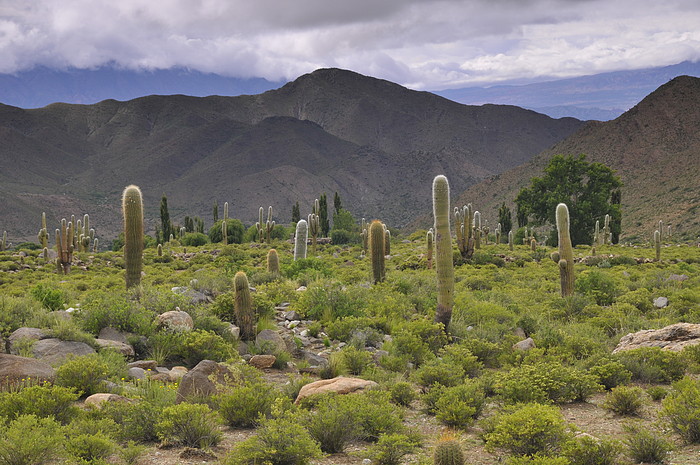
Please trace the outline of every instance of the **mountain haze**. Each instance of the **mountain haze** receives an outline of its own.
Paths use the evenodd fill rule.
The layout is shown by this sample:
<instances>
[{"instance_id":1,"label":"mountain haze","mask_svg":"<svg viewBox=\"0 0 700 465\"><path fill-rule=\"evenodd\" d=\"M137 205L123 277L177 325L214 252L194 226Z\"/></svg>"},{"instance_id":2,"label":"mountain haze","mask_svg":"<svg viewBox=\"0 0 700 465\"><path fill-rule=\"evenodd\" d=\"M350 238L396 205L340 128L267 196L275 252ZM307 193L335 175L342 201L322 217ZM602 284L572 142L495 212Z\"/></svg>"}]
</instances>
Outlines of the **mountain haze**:
<instances>
[{"instance_id":1,"label":"mountain haze","mask_svg":"<svg viewBox=\"0 0 700 465\"><path fill-rule=\"evenodd\" d=\"M46 211L51 226L64 217L89 213L100 237L111 239L121 229L120 194L126 184L139 184L145 196L147 227L151 232L159 220L158 207L162 193L168 196L171 217L180 222L185 215L200 216L210 226L213 201L230 203L232 215L251 225L257 218L257 207L272 205L278 222L289 222L292 205L298 200L305 216L318 194L339 192L345 206L357 217L381 218L393 226L401 226L430 208L430 183L435 174L448 173L455 188L462 190L483 179L528 161L530 157L566 137L583 124L572 118L557 120L518 107L489 105L471 108L425 92L411 91L395 84L338 69L324 69L305 75L279 89L252 96L226 97L149 96L124 102L108 100L92 105L53 104L33 111L0 105L0 162L5 168L0 175L0 226L15 240L35 237L42 211Z\"/></svg>"},{"instance_id":2,"label":"mountain haze","mask_svg":"<svg viewBox=\"0 0 700 465\"><path fill-rule=\"evenodd\" d=\"M526 164L501 174L471 187L459 197L459 204L470 202L492 222L496 221L498 206L503 202L510 204L514 213L513 200L521 188L527 186L532 177L541 176L551 157L556 154L573 155L586 154L588 161L601 162L614 169L623 181L622 196L622 240L636 236L648 239L660 220L671 226L674 233L684 233L695 237L700 230L700 112L700 79L682 75L660 87L631 109L615 120L607 122L588 122L575 133L543 152Z\"/></svg>"}]
</instances>

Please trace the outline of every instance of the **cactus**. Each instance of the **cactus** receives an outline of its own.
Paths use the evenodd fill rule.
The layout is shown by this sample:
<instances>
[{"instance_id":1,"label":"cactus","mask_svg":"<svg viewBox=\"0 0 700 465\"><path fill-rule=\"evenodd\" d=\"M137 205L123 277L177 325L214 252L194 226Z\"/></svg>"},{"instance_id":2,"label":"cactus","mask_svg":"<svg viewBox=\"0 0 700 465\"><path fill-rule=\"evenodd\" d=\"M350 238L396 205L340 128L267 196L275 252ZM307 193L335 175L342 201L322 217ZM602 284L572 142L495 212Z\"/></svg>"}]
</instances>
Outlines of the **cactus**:
<instances>
[{"instance_id":1,"label":"cactus","mask_svg":"<svg viewBox=\"0 0 700 465\"><path fill-rule=\"evenodd\" d=\"M573 294L574 288L574 267L573 252L569 230L569 214L568 207L563 203L559 203L556 209L556 222L558 234L558 240L559 248L558 253L552 254L552 257L558 264L560 272L561 290L562 297L567 297Z\"/></svg>"},{"instance_id":2,"label":"cactus","mask_svg":"<svg viewBox=\"0 0 700 465\"><path fill-rule=\"evenodd\" d=\"M265 229L263 223L263 214L264 210L262 206L260 207L259 208L259 219L255 224L258 239L260 243L264 242L265 236Z\"/></svg>"},{"instance_id":3,"label":"cactus","mask_svg":"<svg viewBox=\"0 0 700 465\"><path fill-rule=\"evenodd\" d=\"M532 252L536 252L537 244L537 242L535 238L534 237L530 239L530 244L531 250Z\"/></svg>"},{"instance_id":4,"label":"cactus","mask_svg":"<svg viewBox=\"0 0 700 465\"><path fill-rule=\"evenodd\" d=\"M385 255L390 255L391 253L391 247L390 243L391 239L391 234L388 228L385 228L385 233L384 231L385 239Z\"/></svg>"},{"instance_id":5,"label":"cactus","mask_svg":"<svg viewBox=\"0 0 700 465\"><path fill-rule=\"evenodd\" d=\"M593 241L594 246L600 243L600 229L599 220L596 220L594 232Z\"/></svg>"},{"instance_id":6,"label":"cactus","mask_svg":"<svg viewBox=\"0 0 700 465\"><path fill-rule=\"evenodd\" d=\"M6 245L7 243L7 235L6 231L3 231L2 238L2 239L0 242L0 251L5 251L7 247Z\"/></svg>"},{"instance_id":7,"label":"cactus","mask_svg":"<svg viewBox=\"0 0 700 465\"><path fill-rule=\"evenodd\" d=\"M58 271L69 275L71 266L74 248L72 240L72 225L66 222L65 218L61 220L61 227L55 231L56 238L57 256L56 262Z\"/></svg>"},{"instance_id":8,"label":"cactus","mask_svg":"<svg viewBox=\"0 0 700 465\"><path fill-rule=\"evenodd\" d=\"M501 223L499 222L495 230L495 239L496 245L500 244L501 241L502 229Z\"/></svg>"},{"instance_id":9,"label":"cactus","mask_svg":"<svg viewBox=\"0 0 700 465\"><path fill-rule=\"evenodd\" d=\"M93 252L96 253L98 252L98 242L99 242L97 238L95 238L93 242Z\"/></svg>"},{"instance_id":10,"label":"cactus","mask_svg":"<svg viewBox=\"0 0 700 465\"><path fill-rule=\"evenodd\" d=\"M661 247L661 234L659 230L655 230L653 236L654 243L656 256L656 261L660 261Z\"/></svg>"},{"instance_id":11,"label":"cactus","mask_svg":"<svg viewBox=\"0 0 700 465\"><path fill-rule=\"evenodd\" d=\"M240 271L235 274L233 279L234 293L234 313L236 318L236 322L240 328L240 336L242 340L247 341L255 338L254 321L254 313L248 279L245 272Z\"/></svg>"},{"instance_id":12,"label":"cactus","mask_svg":"<svg viewBox=\"0 0 700 465\"><path fill-rule=\"evenodd\" d=\"M450 192L448 180L444 175L439 175L434 178L433 185L433 210L435 225L436 265L438 300L435 321L443 324L447 332L451 318L454 296L454 274L452 244L449 219L450 211Z\"/></svg>"},{"instance_id":13,"label":"cactus","mask_svg":"<svg viewBox=\"0 0 700 465\"><path fill-rule=\"evenodd\" d=\"M660 234L660 239L664 238L663 237L663 230L664 232L663 225L663 221L661 220L659 220L658 225L658 230Z\"/></svg>"},{"instance_id":14,"label":"cactus","mask_svg":"<svg viewBox=\"0 0 700 465\"><path fill-rule=\"evenodd\" d=\"M270 273L279 274L279 258L276 249L269 249L267 256L267 271Z\"/></svg>"},{"instance_id":15,"label":"cactus","mask_svg":"<svg viewBox=\"0 0 700 465\"><path fill-rule=\"evenodd\" d=\"M508 238L509 250L512 251L513 251L514 245L514 234L512 230L510 230L508 234Z\"/></svg>"},{"instance_id":16,"label":"cactus","mask_svg":"<svg viewBox=\"0 0 700 465\"><path fill-rule=\"evenodd\" d=\"M308 226L306 220L301 219L297 224L295 236L294 259L295 261L299 259L305 259L307 252Z\"/></svg>"},{"instance_id":17,"label":"cactus","mask_svg":"<svg viewBox=\"0 0 700 465\"><path fill-rule=\"evenodd\" d=\"M134 185L127 186L123 193L122 206L124 221L124 260L126 272L126 287L129 288L139 286L143 264L144 228L142 195L140 189Z\"/></svg>"},{"instance_id":18,"label":"cactus","mask_svg":"<svg viewBox=\"0 0 700 465\"><path fill-rule=\"evenodd\" d=\"M227 222L228 218L229 208L228 202L224 202L223 213L223 218L221 226L222 234L222 244L224 245L228 245Z\"/></svg>"},{"instance_id":19,"label":"cactus","mask_svg":"<svg viewBox=\"0 0 700 465\"><path fill-rule=\"evenodd\" d=\"M47 248L48 246L48 238L49 236L47 231L46 220L46 216L45 212L42 212L42 218L41 222L42 226L37 236L40 244L42 248Z\"/></svg>"},{"instance_id":20,"label":"cactus","mask_svg":"<svg viewBox=\"0 0 700 465\"><path fill-rule=\"evenodd\" d=\"M434 234L433 230L431 227L427 232L426 236L427 244L427 269L432 269L433 250Z\"/></svg>"},{"instance_id":21,"label":"cactus","mask_svg":"<svg viewBox=\"0 0 700 465\"><path fill-rule=\"evenodd\" d=\"M611 234L610 231L610 215L606 214L604 218L603 237L603 244L606 245L610 243L610 242L609 238Z\"/></svg>"},{"instance_id":22,"label":"cactus","mask_svg":"<svg viewBox=\"0 0 700 465\"><path fill-rule=\"evenodd\" d=\"M268 214L266 224L266 240L269 245L271 242L271 235L273 230L275 226L275 221L271 219L273 218L272 210L272 206L268 206Z\"/></svg>"},{"instance_id":23,"label":"cactus","mask_svg":"<svg viewBox=\"0 0 700 465\"><path fill-rule=\"evenodd\" d=\"M157 247L157 256L162 258L163 252L162 244L158 244Z\"/></svg>"},{"instance_id":24,"label":"cactus","mask_svg":"<svg viewBox=\"0 0 700 465\"><path fill-rule=\"evenodd\" d=\"M454 437L444 437L439 440L435 447L434 454L434 459L433 461L434 465L463 465L465 460L460 444Z\"/></svg>"},{"instance_id":25,"label":"cactus","mask_svg":"<svg viewBox=\"0 0 700 465\"><path fill-rule=\"evenodd\" d=\"M48 262L49 258L49 252L47 247L44 247L42 251L42 256L44 260L44 262Z\"/></svg>"},{"instance_id":26,"label":"cactus","mask_svg":"<svg viewBox=\"0 0 700 465\"><path fill-rule=\"evenodd\" d=\"M369 235L368 226L366 222L365 218L362 218L361 225L361 234L363 246L363 254L366 255L368 251Z\"/></svg>"},{"instance_id":27,"label":"cactus","mask_svg":"<svg viewBox=\"0 0 700 465\"><path fill-rule=\"evenodd\" d=\"M479 211L475 211L473 216L474 220L474 248L478 250L481 244L481 231L482 233L481 226L482 228L481 221L481 216Z\"/></svg>"},{"instance_id":28,"label":"cactus","mask_svg":"<svg viewBox=\"0 0 700 465\"><path fill-rule=\"evenodd\" d=\"M671 227L669 224L667 227L667 237L670 238L671 238Z\"/></svg>"},{"instance_id":29,"label":"cactus","mask_svg":"<svg viewBox=\"0 0 700 465\"><path fill-rule=\"evenodd\" d=\"M181 227L179 231L179 237L180 239L184 238L184 237L186 233L186 229L185 227Z\"/></svg>"},{"instance_id":30,"label":"cactus","mask_svg":"<svg viewBox=\"0 0 700 465\"><path fill-rule=\"evenodd\" d=\"M369 227L369 245L371 253L371 259L374 283L378 283L383 281L385 276L385 242L384 225L378 220L373 220Z\"/></svg>"}]
</instances>

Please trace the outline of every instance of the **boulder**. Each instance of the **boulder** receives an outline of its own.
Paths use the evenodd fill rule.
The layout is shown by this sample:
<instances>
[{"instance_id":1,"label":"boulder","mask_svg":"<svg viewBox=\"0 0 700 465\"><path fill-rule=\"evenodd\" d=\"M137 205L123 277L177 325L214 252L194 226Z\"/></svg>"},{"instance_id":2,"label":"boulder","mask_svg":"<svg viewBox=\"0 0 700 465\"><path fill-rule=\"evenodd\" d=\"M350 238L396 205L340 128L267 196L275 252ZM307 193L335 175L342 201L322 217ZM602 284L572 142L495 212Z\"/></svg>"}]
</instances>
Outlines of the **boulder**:
<instances>
[{"instance_id":1,"label":"boulder","mask_svg":"<svg viewBox=\"0 0 700 465\"><path fill-rule=\"evenodd\" d=\"M621 338L613 353L645 347L659 347L665 350L680 351L689 346L700 344L700 324L682 323L679 323L656 330L644 330L634 333L627 334Z\"/></svg>"},{"instance_id":2,"label":"boulder","mask_svg":"<svg viewBox=\"0 0 700 465\"><path fill-rule=\"evenodd\" d=\"M132 379L145 380L147 377L147 372L145 369L138 367L129 367L127 373L128 377Z\"/></svg>"},{"instance_id":3,"label":"boulder","mask_svg":"<svg viewBox=\"0 0 700 465\"><path fill-rule=\"evenodd\" d=\"M120 342L124 344L128 344L127 336L121 332L113 328L109 327L105 327L100 330L98 337L98 339L110 340Z\"/></svg>"},{"instance_id":4,"label":"boulder","mask_svg":"<svg viewBox=\"0 0 700 465\"><path fill-rule=\"evenodd\" d=\"M216 384L224 384L227 377L231 377L232 373L225 365L209 360L203 360L196 365L193 369L183 376L178 387L176 402L180 403L193 396L199 397L204 396L211 396L217 392Z\"/></svg>"},{"instance_id":5,"label":"boulder","mask_svg":"<svg viewBox=\"0 0 700 465\"><path fill-rule=\"evenodd\" d=\"M68 356L82 356L97 353L94 349L88 345L82 342L72 341L65 341L53 338L39 340L35 343L32 349L35 357L38 359L54 365L63 363Z\"/></svg>"},{"instance_id":6,"label":"boulder","mask_svg":"<svg viewBox=\"0 0 700 465\"><path fill-rule=\"evenodd\" d=\"M8 336L9 353L17 355L18 351L17 347L12 346L20 340L30 339L36 341L50 337L44 330L37 328L21 327L16 330L10 334L9 338Z\"/></svg>"},{"instance_id":7,"label":"boulder","mask_svg":"<svg viewBox=\"0 0 700 465\"><path fill-rule=\"evenodd\" d=\"M127 398L120 395L109 393L98 393L90 396L86 398L84 402L85 406L89 406L97 408L101 408L104 403L119 402L123 402L128 403L132 401Z\"/></svg>"},{"instance_id":8,"label":"boulder","mask_svg":"<svg viewBox=\"0 0 700 465\"><path fill-rule=\"evenodd\" d=\"M260 369L269 368L275 363L276 359L275 355L253 355L248 363L253 366Z\"/></svg>"},{"instance_id":9,"label":"boulder","mask_svg":"<svg viewBox=\"0 0 700 465\"><path fill-rule=\"evenodd\" d=\"M340 376L335 378L316 381L305 385L302 387L294 403L298 403L303 399L312 395L332 392L339 394L346 394L377 386L377 382L356 378L344 377Z\"/></svg>"},{"instance_id":10,"label":"boulder","mask_svg":"<svg viewBox=\"0 0 700 465\"><path fill-rule=\"evenodd\" d=\"M135 354L134 348L129 344L107 339L101 339L99 338L94 341L101 348L112 349L125 356L129 358L134 358Z\"/></svg>"},{"instance_id":11,"label":"boulder","mask_svg":"<svg viewBox=\"0 0 700 465\"><path fill-rule=\"evenodd\" d=\"M318 355L313 352L304 350L302 353L302 358L308 362L311 368L322 368L328 366L328 361L325 357Z\"/></svg>"},{"instance_id":12,"label":"boulder","mask_svg":"<svg viewBox=\"0 0 700 465\"><path fill-rule=\"evenodd\" d=\"M287 345L281 335L277 331L267 329L260 332L256 337L256 344L258 348L262 348L264 353L271 354L287 351Z\"/></svg>"},{"instance_id":13,"label":"boulder","mask_svg":"<svg viewBox=\"0 0 700 465\"><path fill-rule=\"evenodd\" d=\"M526 351L536 347L534 340L529 337L516 343L512 346L514 350Z\"/></svg>"},{"instance_id":14,"label":"boulder","mask_svg":"<svg viewBox=\"0 0 700 465\"><path fill-rule=\"evenodd\" d=\"M157 366L157 362L154 360L138 360L140 361L135 361L128 364L127 367L129 368L136 367L141 368L145 370L156 370Z\"/></svg>"},{"instance_id":15,"label":"boulder","mask_svg":"<svg viewBox=\"0 0 700 465\"><path fill-rule=\"evenodd\" d=\"M167 328L172 330L185 331L190 331L194 328L194 324L192 318L187 312L182 311L178 310L170 311L164 313L158 316L156 321L158 326Z\"/></svg>"},{"instance_id":16,"label":"boulder","mask_svg":"<svg viewBox=\"0 0 700 465\"><path fill-rule=\"evenodd\" d=\"M183 366L175 366L168 373L171 381L174 382L180 381L188 372L187 368Z\"/></svg>"},{"instance_id":17,"label":"boulder","mask_svg":"<svg viewBox=\"0 0 700 465\"><path fill-rule=\"evenodd\" d=\"M664 308L669 305L668 304L668 298L664 297L658 297L653 300L654 307L659 308Z\"/></svg>"},{"instance_id":18,"label":"boulder","mask_svg":"<svg viewBox=\"0 0 700 465\"><path fill-rule=\"evenodd\" d=\"M55 370L48 363L36 359L7 354L0 354L0 387L10 385L28 379L36 380L37 382L48 381L53 382L55 378Z\"/></svg>"}]
</instances>

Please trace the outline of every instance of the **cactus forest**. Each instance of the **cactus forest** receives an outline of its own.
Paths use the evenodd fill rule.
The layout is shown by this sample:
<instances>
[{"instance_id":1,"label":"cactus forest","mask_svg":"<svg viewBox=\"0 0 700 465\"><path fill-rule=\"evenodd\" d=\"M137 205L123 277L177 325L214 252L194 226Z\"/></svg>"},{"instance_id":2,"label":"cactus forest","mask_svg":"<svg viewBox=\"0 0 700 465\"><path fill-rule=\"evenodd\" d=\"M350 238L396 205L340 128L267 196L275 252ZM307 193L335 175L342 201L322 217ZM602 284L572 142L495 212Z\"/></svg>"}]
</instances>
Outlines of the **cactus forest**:
<instances>
[{"instance_id":1,"label":"cactus forest","mask_svg":"<svg viewBox=\"0 0 700 465\"><path fill-rule=\"evenodd\" d=\"M257 218L237 218L234 203L224 202L222 218L215 201L211 228L204 228L208 215L184 218L184 227L172 222L164 195L155 238L145 228L143 186L127 186L122 196L123 233L107 251L88 214L63 218L54 225L43 213L35 243L12 244L12 231L2 232L0 258L0 464L149 464L182 463L303 465L308 464L558 464L562 465L660 463L697 465L700 454L700 245L696 238L674 237L660 210L645 239L628 244L619 228L620 205L609 202L625 190L611 173L598 169L611 191L596 209L577 195L569 199L549 195L554 177L538 178L516 198L518 227L505 202L498 211L479 211L479 205L459 204L446 176L434 177L429 228L407 231L344 208L336 192L334 212L328 214L325 194L307 207L295 205L297 221L287 224L275 206L259 206ZM583 159L559 157L554 162L582 167Z\"/></svg>"}]
</instances>

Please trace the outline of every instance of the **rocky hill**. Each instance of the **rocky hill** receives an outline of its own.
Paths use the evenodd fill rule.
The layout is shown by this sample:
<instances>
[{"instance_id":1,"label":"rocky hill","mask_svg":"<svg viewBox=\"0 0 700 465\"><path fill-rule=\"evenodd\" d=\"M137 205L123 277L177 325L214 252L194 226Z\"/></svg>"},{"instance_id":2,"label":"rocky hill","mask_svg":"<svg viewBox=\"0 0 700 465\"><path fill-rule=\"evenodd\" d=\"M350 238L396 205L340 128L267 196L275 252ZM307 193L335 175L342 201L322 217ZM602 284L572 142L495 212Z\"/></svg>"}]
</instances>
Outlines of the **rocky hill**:
<instances>
[{"instance_id":1,"label":"rocky hill","mask_svg":"<svg viewBox=\"0 0 700 465\"><path fill-rule=\"evenodd\" d=\"M7 230L12 242L35 237L42 211L46 211L50 229L63 217L89 213L100 237L111 240L121 227L120 196L125 185L138 184L144 191L147 222L151 233L157 223L159 200L164 192L168 197L171 217L180 222L185 215L202 217L210 226L213 201L231 203L231 215L249 224L256 220L258 206L273 205L281 222L290 220L292 204L299 202L305 215L318 194L339 192L345 206L357 217L379 217L393 226L401 226L430 208L430 184L436 174L447 173L457 191L522 163L577 130L583 123L572 118L558 120L513 106L465 106L426 92L412 91L392 83L337 69L325 69L303 76L279 89L252 96L224 97L151 96L123 102L108 100L92 105L54 104L30 111L0 104L0 196L0 229Z\"/></svg>"}]
</instances>

